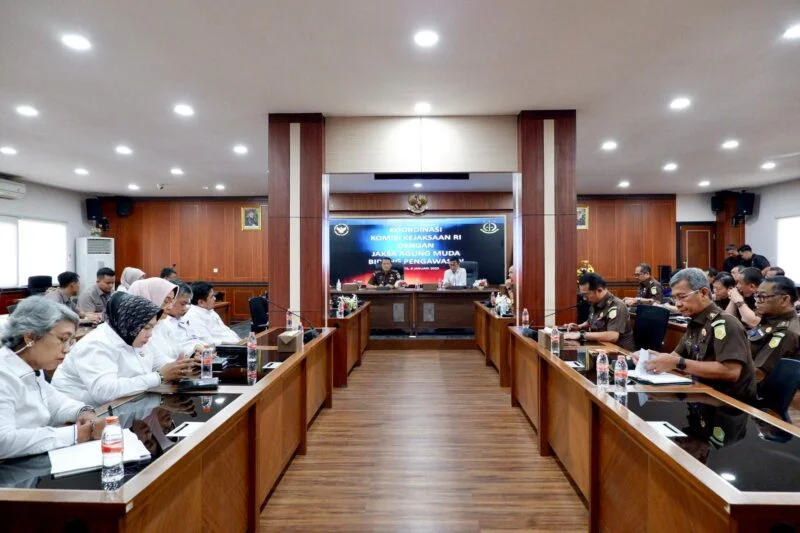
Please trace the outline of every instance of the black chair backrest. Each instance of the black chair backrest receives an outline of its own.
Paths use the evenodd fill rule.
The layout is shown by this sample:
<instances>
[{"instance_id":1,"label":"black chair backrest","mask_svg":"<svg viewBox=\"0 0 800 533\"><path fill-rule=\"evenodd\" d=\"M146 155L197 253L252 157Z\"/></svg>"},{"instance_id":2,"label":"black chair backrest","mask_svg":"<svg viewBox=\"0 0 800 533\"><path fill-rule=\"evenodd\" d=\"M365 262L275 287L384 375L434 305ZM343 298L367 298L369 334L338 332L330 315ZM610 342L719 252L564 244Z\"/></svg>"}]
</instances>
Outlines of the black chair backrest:
<instances>
[{"instance_id":1,"label":"black chair backrest","mask_svg":"<svg viewBox=\"0 0 800 533\"><path fill-rule=\"evenodd\" d=\"M773 369L759 385L758 389L760 400L759 404L778 413L784 421L790 422L788 410L794 395L800 387L800 361L793 359L784 358L779 361Z\"/></svg>"},{"instance_id":2,"label":"black chair backrest","mask_svg":"<svg viewBox=\"0 0 800 533\"><path fill-rule=\"evenodd\" d=\"M639 305L636 309L636 316L633 330L635 343L637 349L650 349L661 351L667 330L670 313L668 309L661 307L649 305Z\"/></svg>"},{"instance_id":3,"label":"black chair backrest","mask_svg":"<svg viewBox=\"0 0 800 533\"><path fill-rule=\"evenodd\" d=\"M263 297L257 296L249 299L248 301L252 324L251 329L255 332L259 332L263 331L267 328L269 323L268 304L267 300Z\"/></svg>"},{"instance_id":4,"label":"black chair backrest","mask_svg":"<svg viewBox=\"0 0 800 533\"><path fill-rule=\"evenodd\" d=\"M466 274L466 281L467 287L472 287L474 282L479 278L479 263L476 261L461 261L461 267L465 268Z\"/></svg>"},{"instance_id":5,"label":"black chair backrest","mask_svg":"<svg viewBox=\"0 0 800 533\"><path fill-rule=\"evenodd\" d=\"M401 278L405 277L404 276L404 265L401 263L392 263L392 269L397 270Z\"/></svg>"},{"instance_id":6,"label":"black chair backrest","mask_svg":"<svg viewBox=\"0 0 800 533\"><path fill-rule=\"evenodd\" d=\"M32 276L28 278L28 289L31 295L41 294L47 291L47 289L51 288L53 285L51 276Z\"/></svg>"}]
</instances>

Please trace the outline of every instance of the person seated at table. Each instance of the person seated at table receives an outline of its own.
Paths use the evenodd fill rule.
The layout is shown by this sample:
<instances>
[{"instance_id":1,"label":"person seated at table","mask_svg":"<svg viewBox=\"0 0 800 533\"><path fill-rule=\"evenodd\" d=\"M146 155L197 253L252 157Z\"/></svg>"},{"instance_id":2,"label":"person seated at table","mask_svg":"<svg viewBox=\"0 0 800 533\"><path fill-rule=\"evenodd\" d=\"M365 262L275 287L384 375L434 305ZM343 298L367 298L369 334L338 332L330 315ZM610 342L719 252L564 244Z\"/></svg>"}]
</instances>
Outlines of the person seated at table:
<instances>
[{"instance_id":1,"label":"person seated at table","mask_svg":"<svg viewBox=\"0 0 800 533\"><path fill-rule=\"evenodd\" d=\"M191 284L192 294L191 305L182 320L189 325L190 330L201 340L205 343L213 345L225 343L238 343L241 339L232 329L226 326L215 310L216 296L214 288L209 282L199 281Z\"/></svg>"},{"instance_id":2,"label":"person seated at table","mask_svg":"<svg viewBox=\"0 0 800 533\"><path fill-rule=\"evenodd\" d=\"M755 294L757 314L762 318L760 324L748 332L748 338L753 359L756 369L756 377L759 382L770 373L781 358L788 357L795 358L800 355L800 322L794 309L794 302L797 298L797 291L794 281L784 276L775 276L764 279Z\"/></svg>"},{"instance_id":3,"label":"person seated at table","mask_svg":"<svg viewBox=\"0 0 800 533\"><path fill-rule=\"evenodd\" d=\"M628 310L624 302L607 290L604 278L596 273L587 273L582 276L579 282L580 291L583 299L591 304L590 313L587 321L579 325L572 323L567 325L568 332L564 334L564 340L575 340L613 343L627 350L634 350L635 346Z\"/></svg>"},{"instance_id":4,"label":"person seated at table","mask_svg":"<svg viewBox=\"0 0 800 533\"><path fill-rule=\"evenodd\" d=\"M154 329L151 348L145 348L145 352L152 351L154 359L159 360L164 357L168 360L174 361L186 356L199 355L202 351L204 343L192 330L188 321L182 319L190 307L190 301L193 295L191 287L185 283L177 281L177 292L172 303L163 307L164 315Z\"/></svg>"},{"instance_id":5,"label":"person seated at table","mask_svg":"<svg viewBox=\"0 0 800 533\"><path fill-rule=\"evenodd\" d=\"M75 313L65 306L39 296L33 296L22 301L10 317L0 340L0 460L41 453L101 437L103 422L96 421L93 408L56 390L45 378L44 371L54 370L69 352L79 319Z\"/></svg>"},{"instance_id":6,"label":"person seated at table","mask_svg":"<svg viewBox=\"0 0 800 533\"><path fill-rule=\"evenodd\" d=\"M177 360L186 355L181 346L174 342L170 335L167 321L170 317L168 313L176 299L179 290L177 285L161 278L149 278L135 282L131 287L130 294L143 297L161 308L164 312L154 327L152 336L147 344L143 349L158 365Z\"/></svg>"},{"instance_id":7,"label":"person seated at table","mask_svg":"<svg viewBox=\"0 0 800 533\"><path fill-rule=\"evenodd\" d=\"M624 303L629 306L644 304L662 303L663 299L663 292L661 284L652 277L652 268L646 263L641 263L635 267L634 275L639 281L638 295L634 298L628 297L624 299Z\"/></svg>"},{"instance_id":8,"label":"person seated at table","mask_svg":"<svg viewBox=\"0 0 800 533\"><path fill-rule=\"evenodd\" d=\"M651 351L651 357L646 364L648 370L661 373L676 370L692 375L699 381L725 394L747 403L755 401L755 371L744 327L736 318L717 307L712 300L707 277L700 268L686 268L674 274L670 281L673 296L681 314L691 318L686 332L673 352L668 354Z\"/></svg>"},{"instance_id":9,"label":"person seated at table","mask_svg":"<svg viewBox=\"0 0 800 533\"><path fill-rule=\"evenodd\" d=\"M514 275L514 267L512 264L508 269L507 278L505 282L505 288L508 295L513 299L514 294L515 290Z\"/></svg>"},{"instance_id":10,"label":"person seated at table","mask_svg":"<svg viewBox=\"0 0 800 533\"><path fill-rule=\"evenodd\" d=\"M771 266L766 269L764 277L767 278L767 277L784 276L786 275L784 269L780 267L776 266Z\"/></svg>"},{"instance_id":11,"label":"person seated at table","mask_svg":"<svg viewBox=\"0 0 800 533\"><path fill-rule=\"evenodd\" d=\"M730 291L734 289L736 285L734 278L729 274L725 272L717 274L712 284L713 292L713 299L716 305L725 311L730 303Z\"/></svg>"},{"instance_id":12,"label":"person seated at table","mask_svg":"<svg viewBox=\"0 0 800 533\"><path fill-rule=\"evenodd\" d=\"M400 273L396 270L392 268L392 259L389 257L383 257L381 260L381 266L380 270L376 270L372 275L367 282L367 288L376 288L380 286L387 286L394 287L396 283L402 279Z\"/></svg>"},{"instance_id":13,"label":"person seated at table","mask_svg":"<svg viewBox=\"0 0 800 533\"><path fill-rule=\"evenodd\" d=\"M736 288L729 291L730 302L726 308L726 312L739 319L744 324L746 328L752 328L758 325L760 321L760 317L755 314L756 303L754 295L763 280L760 270L755 267L747 267L742 270L737 281Z\"/></svg>"},{"instance_id":14,"label":"person seated at table","mask_svg":"<svg viewBox=\"0 0 800 533\"><path fill-rule=\"evenodd\" d=\"M87 322L95 324L102 321L102 314L85 312L78 309L76 299L80 291L80 279L77 273L67 271L58 275L58 279L59 287L46 293L44 297L57 303L65 305L78 315L79 317Z\"/></svg>"},{"instance_id":15,"label":"person seated at table","mask_svg":"<svg viewBox=\"0 0 800 533\"><path fill-rule=\"evenodd\" d=\"M125 267L121 275L121 279L116 291L123 292L129 292L130 286L137 281L145 278L145 273L140 269L133 267Z\"/></svg>"},{"instance_id":16,"label":"person seated at table","mask_svg":"<svg viewBox=\"0 0 800 533\"><path fill-rule=\"evenodd\" d=\"M709 281L709 284L713 286L713 283L719 273L715 268L712 267L707 270L704 271Z\"/></svg>"},{"instance_id":17,"label":"person seated at table","mask_svg":"<svg viewBox=\"0 0 800 533\"><path fill-rule=\"evenodd\" d=\"M449 269L445 271L443 279L443 287L466 287L466 270L460 266L461 259L457 256L456 256L449 259Z\"/></svg>"},{"instance_id":18,"label":"person seated at table","mask_svg":"<svg viewBox=\"0 0 800 533\"><path fill-rule=\"evenodd\" d=\"M170 282L174 282L178 280L178 273L174 268L170 267L164 267L161 271L159 277L166 280Z\"/></svg>"},{"instance_id":19,"label":"person seated at table","mask_svg":"<svg viewBox=\"0 0 800 533\"><path fill-rule=\"evenodd\" d=\"M116 293L110 299L106 313L107 321L81 339L54 373L52 385L63 393L80 401L98 404L109 402L119 398L141 393L162 383L179 380L192 374L195 364L193 360L183 359L161 365L154 361L153 357L142 349L148 342L156 322L163 312L160 308L144 298L126 293Z\"/></svg>"},{"instance_id":20,"label":"person seated at table","mask_svg":"<svg viewBox=\"0 0 800 533\"><path fill-rule=\"evenodd\" d=\"M96 284L90 289L83 292L78 299L78 307L82 312L89 313L104 313L108 302L114 290L115 284L115 271L109 268L103 267L98 270L96 276Z\"/></svg>"}]
</instances>

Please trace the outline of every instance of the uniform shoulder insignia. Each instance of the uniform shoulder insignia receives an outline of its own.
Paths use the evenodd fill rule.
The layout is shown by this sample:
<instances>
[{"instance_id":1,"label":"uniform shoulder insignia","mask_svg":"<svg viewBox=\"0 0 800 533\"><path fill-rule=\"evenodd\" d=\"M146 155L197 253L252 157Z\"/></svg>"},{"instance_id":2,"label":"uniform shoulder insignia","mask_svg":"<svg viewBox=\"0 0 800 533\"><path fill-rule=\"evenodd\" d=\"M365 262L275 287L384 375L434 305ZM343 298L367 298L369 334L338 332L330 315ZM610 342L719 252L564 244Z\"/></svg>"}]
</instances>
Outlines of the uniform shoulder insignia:
<instances>
[{"instance_id":1,"label":"uniform shoulder insignia","mask_svg":"<svg viewBox=\"0 0 800 533\"><path fill-rule=\"evenodd\" d=\"M615 319L617 315L617 311L616 307L609 309L608 315L609 319Z\"/></svg>"},{"instance_id":2,"label":"uniform shoulder insignia","mask_svg":"<svg viewBox=\"0 0 800 533\"><path fill-rule=\"evenodd\" d=\"M719 321L713 325L714 329L714 335L717 340L723 340L726 336L726 329L724 321Z\"/></svg>"},{"instance_id":3,"label":"uniform shoulder insignia","mask_svg":"<svg viewBox=\"0 0 800 533\"><path fill-rule=\"evenodd\" d=\"M777 326L777 327L782 328L786 327L788 323L787 321L781 321Z\"/></svg>"},{"instance_id":4,"label":"uniform shoulder insignia","mask_svg":"<svg viewBox=\"0 0 800 533\"><path fill-rule=\"evenodd\" d=\"M773 337L782 338L785 336L785 332L775 332L773 335Z\"/></svg>"},{"instance_id":5,"label":"uniform shoulder insignia","mask_svg":"<svg viewBox=\"0 0 800 533\"><path fill-rule=\"evenodd\" d=\"M778 347L782 339L782 336L778 336L777 335L773 336L769 343L769 348L774 349Z\"/></svg>"},{"instance_id":6,"label":"uniform shoulder insignia","mask_svg":"<svg viewBox=\"0 0 800 533\"><path fill-rule=\"evenodd\" d=\"M723 319L715 321L710 324L714 327L716 327L721 324L725 325L725 320Z\"/></svg>"},{"instance_id":7,"label":"uniform shoulder insignia","mask_svg":"<svg viewBox=\"0 0 800 533\"><path fill-rule=\"evenodd\" d=\"M652 295L656 295L658 291L657 287L655 285L651 287L651 293Z\"/></svg>"},{"instance_id":8,"label":"uniform shoulder insignia","mask_svg":"<svg viewBox=\"0 0 800 533\"><path fill-rule=\"evenodd\" d=\"M712 435L709 440L714 444L718 446L724 445L726 435L724 430L720 426L715 426L712 431Z\"/></svg>"}]
</instances>

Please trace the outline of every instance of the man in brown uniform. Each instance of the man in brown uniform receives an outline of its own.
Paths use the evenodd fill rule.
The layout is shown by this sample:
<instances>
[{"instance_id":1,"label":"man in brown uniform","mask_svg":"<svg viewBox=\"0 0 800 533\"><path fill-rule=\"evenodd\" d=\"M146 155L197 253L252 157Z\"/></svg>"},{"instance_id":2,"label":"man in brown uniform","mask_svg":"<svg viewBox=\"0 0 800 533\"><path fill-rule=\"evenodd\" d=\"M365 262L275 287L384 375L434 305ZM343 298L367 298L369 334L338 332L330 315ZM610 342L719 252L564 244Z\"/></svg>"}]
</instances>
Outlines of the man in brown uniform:
<instances>
[{"instance_id":1,"label":"man in brown uniform","mask_svg":"<svg viewBox=\"0 0 800 533\"><path fill-rule=\"evenodd\" d=\"M721 392L749 404L754 401L756 392L755 369L748 344L745 330L739 320L724 312L712 302L707 276L699 268L689 268L680 271L671 278L670 284L677 307L681 314L692 318L683 337L674 352L669 354L655 353L647 363L648 370L658 372L668 372L676 369L691 375L701 382Z\"/></svg>"},{"instance_id":2,"label":"man in brown uniform","mask_svg":"<svg viewBox=\"0 0 800 533\"><path fill-rule=\"evenodd\" d=\"M635 267L634 275L639 281L639 286L638 293L636 298L625 298L624 302L628 305L663 303L663 292L661 284L657 280L652 277L652 268L646 263L642 263Z\"/></svg>"},{"instance_id":3,"label":"man in brown uniform","mask_svg":"<svg viewBox=\"0 0 800 533\"><path fill-rule=\"evenodd\" d=\"M587 340L601 342L611 342L626 350L635 350L635 345L627 308L624 302L615 296L606 289L606 281L597 273L587 273L581 277L579 284L582 297L591 304L590 314L588 320L582 324L568 324L568 330L578 329L578 332L567 331L564 336L564 340Z\"/></svg>"},{"instance_id":4,"label":"man in brown uniform","mask_svg":"<svg viewBox=\"0 0 800 533\"><path fill-rule=\"evenodd\" d=\"M757 370L757 380L761 381L774 368L778 361L784 357L795 357L800 354L800 324L793 303L797 298L796 286L792 280L783 276L775 276L764 279L755 294L757 314L762 318L758 326L748 331L748 336L753 360Z\"/></svg>"},{"instance_id":5,"label":"man in brown uniform","mask_svg":"<svg viewBox=\"0 0 800 533\"><path fill-rule=\"evenodd\" d=\"M373 273L367 283L367 287L374 288L381 286L385 286L394 287L396 283L402 279L400 273L396 270L392 268L392 260L388 256L381 259L381 269Z\"/></svg>"}]
</instances>

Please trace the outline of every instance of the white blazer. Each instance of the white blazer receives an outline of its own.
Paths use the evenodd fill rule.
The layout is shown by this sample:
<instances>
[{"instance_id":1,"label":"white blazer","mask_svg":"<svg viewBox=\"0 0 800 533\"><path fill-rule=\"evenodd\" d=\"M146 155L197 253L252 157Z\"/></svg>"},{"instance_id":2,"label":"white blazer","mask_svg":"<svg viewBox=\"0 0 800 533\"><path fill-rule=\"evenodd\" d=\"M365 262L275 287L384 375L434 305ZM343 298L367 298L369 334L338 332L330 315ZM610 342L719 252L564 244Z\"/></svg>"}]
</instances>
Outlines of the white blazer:
<instances>
[{"instance_id":1,"label":"white blazer","mask_svg":"<svg viewBox=\"0 0 800 533\"><path fill-rule=\"evenodd\" d=\"M168 362L175 361L180 355L191 356L194 352L195 346L204 343L190 329L186 323L173 317L169 316L159 321L153 331L153 336L144 348L145 352L149 353L157 361Z\"/></svg>"},{"instance_id":2,"label":"white blazer","mask_svg":"<svg viewBox=\"0 0 800 533\"><path fill-rule=\"evenodd\" d=\"M230 328L226 326L219 315L213 310L209 310L196 305L192 305L181 321L186 323L192 333L198 338L204 342L213 345L227 343L237 343L241 340L237 334Z\"/></svg>"},{"instance_id":3,"label":"white blazer","mask_svg":"<svg viewBox=\"0 0 800 533\"><path fill-rule=\"evenodd\" d=\"M64 424L75 421L84 404L66 396L52 387L46 380L42 372L37 373L21 358L8 348L0 348L0 460L9 458L42 453L51 450L76 444L76 430L74 425L66 426Z\"/></svg>"},{"instance_id":4,"label":"white blazer","mask_svg":"<svg viewBox=\"0 0 800 533\"><path fill-rule=\"evenodd\" d=\"M103 323L80 340L67 355L65 360L56 371L52 380L52 385L64 394L82 401L98 405L123 397L140 393L159 385L161 381L160 376L156 370L164 362L154 361L153 356L127 345L107 323Z\"/></svg>"},{"instance_id":5,"label":"white blazer","mask_svg":"<svg viewBox=\"0 0 800 533\"><path fill-rule=\"evenodd\" d=\"M445 272L443 280L443 283L448 284L451 286L466 286L466 271L463 267L459 267L457 271L453 273L452 269L448 268Z\"/></svg>"}]
</instances>

